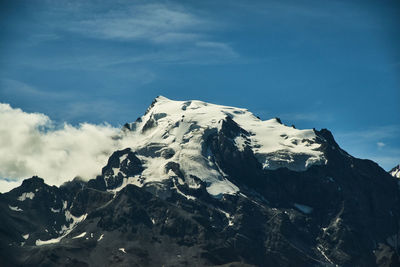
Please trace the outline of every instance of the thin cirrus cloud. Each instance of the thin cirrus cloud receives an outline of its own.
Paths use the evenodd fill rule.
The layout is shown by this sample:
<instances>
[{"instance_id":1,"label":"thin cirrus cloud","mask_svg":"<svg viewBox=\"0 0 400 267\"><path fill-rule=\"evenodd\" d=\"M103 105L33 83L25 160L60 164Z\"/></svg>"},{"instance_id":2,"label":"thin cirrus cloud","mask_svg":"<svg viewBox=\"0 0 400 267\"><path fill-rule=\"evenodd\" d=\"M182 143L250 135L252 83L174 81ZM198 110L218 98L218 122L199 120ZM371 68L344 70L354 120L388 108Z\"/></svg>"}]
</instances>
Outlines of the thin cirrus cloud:
<instances>
[{"instance_id":1,"label":"thin cirrus cloud","mask_svg":"<svg viewBox=\"0 0 400 267\"><path fill-rule=\"evenodd\" d=\"M400 134L400 125L385 125L387 126L382 126L371 129L367 129L360 131L339 132L337 135L341 137L350 138L354 138L354 140L364 141L363 140L369 141L378 139L391 138L397 138Z\"/></svg>"},{"instance_id":2,"label":"thin cirrus cloud","mask_svg":"<svg viewBox=\"0 0 400 267\"><path fill-rule=\"evenodd\" d=\"M121 10L116 10L79 21L72 24L70 30L94 38L105 39L137 41L137 40L148 41L159 43L169 43L173 41L180 42L184 40L190 41L197 40L201 38L200 32L210 26L209 22L199 18L193 14L178 7L158 4L148 4L146 5L134 5ZM199 33L193 33L194 30Z\"/></svg>"},{"instance_id":3,"label":"thin cirrus cloud","mask_svg":"<svg viewBox=\"0 0 400 267\"><path fill-rule=\"evenodd\" d=\"M85 37L107 41L119 41L135 43L143 43L162 50L160 53L155 53L150 49L145 50L138 54L125 55L124 58L110 59L110 65L115 65L115 62L124 63L147 62L174 63L192 63L197 62L201 64L223 62L230 60L237 59L239 55L230 44L222 41L218 41L214 34L219 28L223 27L221 22L216 23L211 19L201 17L178 5L166 4L133 4L122 9L122 8L105 13L93 15L79 20L74 21L67 26L68 31L79 34Z\"/></svg>"},{"instance_id":4,"label":"thin cirrus cloud","mask_svg":"<svg viewBox=\"0 0 400 267\"><path fill-rule=\"evenodd\" d=\"M123 147L122 138L115 138L120 136L120 130L109 125L96 125L84 123L76 127L66 124L56 127L48 116L38 113L27 113L19 109L13 108L8 104L0 104L0 163L0 191L4 192L15 186L19 185L21 179L37 175L44 178L48 184L59 185L77 176L87 179L93 178L101 172L101 168L105 165L112 152Z\"/></svg>"},{"instance_id":5,"label":"thin cirrus cloud","mask_svg":"<svg viewBox=\"0 0 400 267\"><path fill-rule=\"evenodd\" d=\"M24 62L23 65L28 65L35 68L55 70L64 69L76 69L94 71L111 71L120 65L139 65L141 69L148 64L199 64L204 65L236 62L240 57L239 53L235 50L231 42L227 42L220 35L221 31L231 25L207 16L198 14L180 5L168 3L164 4L151 4L125 3L107 8L94 8L89 0L89 4L66 6L51 9L47 14L53 14L51 18L55 24L44 28L52 34L51 39L56 37L60 40L71 40L70 34L74 34L73 40L94 40L103 50L82 48L82 50L75 50L67 56L62 53L37 60L33 57L32 62ZM38 45L38 40L48 40L45 38L33 38ZM120 49L110 48L118 42ZM144 76L143 79L148 79L148 75L141 73L137 76ZM153 66L150 66L148 72L152 72Z\"/></svg>"},{"instance_id":6,"label":"thin cirrus cloud","mask_svg":"<svg viewBox=\"0 0 400 267\"><path fill-rule=\"evenodd\" d=\"M65 99L70 97L71 95L68 94L64 92L44 91L38 89L32 86L20 81L11 79L0 79L0 97L2 95L1 94L10 95L20 95L43 98L52 99L57 99L61 98Z\"/></svg>"}]
</instances>

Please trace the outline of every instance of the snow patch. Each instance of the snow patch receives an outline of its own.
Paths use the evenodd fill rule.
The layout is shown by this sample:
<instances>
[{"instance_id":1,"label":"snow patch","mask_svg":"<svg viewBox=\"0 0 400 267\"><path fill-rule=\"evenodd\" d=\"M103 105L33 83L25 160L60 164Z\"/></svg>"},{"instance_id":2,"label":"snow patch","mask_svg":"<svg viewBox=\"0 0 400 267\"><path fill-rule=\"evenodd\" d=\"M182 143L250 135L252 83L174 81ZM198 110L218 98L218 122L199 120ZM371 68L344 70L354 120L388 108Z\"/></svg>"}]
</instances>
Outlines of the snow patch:
<instances>
[{"instance_id":1,"label":"snow patch","mask_svg":"<svg viewBox=\"0 0 400 267\"><path fill-rule=\"evenodd\" d=\"M184 194L177 186L175 183L175 180L174 183L174 187L173 185L172 189L175 189L177 193L183 196L188 200L196 200L196 198L192 196Z\"/></svg>"},{"instance_id":2,"label":"snow patch","mask_svg":"<svg viewBox=\"0 0 400 267\"><path fill-rule=\"evenodd\" d=\"M101 234L97 241L101 241L103 239L104 235L105 234Z\"/></svg>"},{"instance_id":3,"label":"snow patch","mask_svg":"<svg viewBox=\"0 0 400 267\"><path fill-rule=\"evenodd\" d=\"M65 213L66 221L73 221L69 224L69 228L64 225L61 227L61 231L59 233L62 235L58 237L53 239L43 241L39 239L35 241L36 246L46 245L49 244L58 243L74 229L77 225L79 223L86 219L87 215L87 214L82 215L79 217L74 216L67 210Z\"/></svg>"},{"instance_id":4,"label":"snow patch","mask_svg":"<svg viewBox=\"0 0 400 267\"><path fill-rule=\"evenodd\" d=\"M9 209L13 211L19 212L24 211L22 209L17 206L12 206L8 205Z\"/></svg>"},{"instance_id":5,"label":"snow patch","mask_svg":"<svg viewBox=\"0 0 400 267\"><path fill-rule=\"evenodd\" d=\"M239 190L239 188L228 180L228 179L223 178L225 179L218 181L214 181L214 183L211 183L206 189L208 193L216 197L222 197L223 194L236 194Z\"/></svg>"},{"instance_id":6,"label":"snow patch","mask_svg":"<svg viewBox=\"0 0 400 267\"><path fill-rule=\"evenodd\" d=\"M119 158L121 164L128 156L128 153L123 155Z\"/></svg>"},{"instance_id":7,"label":"snow patch","mask_svg":"<svg viewBox=\"0 0 400 267\"><path fill-rule=\"evenodd\" d=\"M320 244L319 246L318 244L317 249L321 254L330 264L334 264L327 256L324 251L324 249Z\"/></svg>"},{"instance_id":8,"label":"snow patch","mask_svg":"<svg viewBox=\"0 0 400 267\"><path fill-rule=\"evenodd\" d=\"M84 232L74 237L72 237L72 239L76 239L84 237L86 234L86 232Z\"/></svg>"},{"instance_id":9,"label":"snow patch","mask_svg":"<svg viewBox=\"0 0 400 267\"><path fill-rule=\"evenodd\" d=\"M234 217L232 216L227 212L220 209L217 210L219 211L225 215L225 216L228 220L228 226L232 226L234 225L233 221Z\"/></svg>"},{"instance_id":10,"label":"snow patch","mask_svg":"<svg viewBox=\"0 0 400 267\"><path fill-rule=\"evenodd\" d=\"M61 238L54 238L56 239L52 239L43 241L39 239L35 241L35 245L38 246L51 244L58 243L60 242Z\"/></svg>"},{"instance_id":11,"label":"snow patch","mask_svg":"<svg viewBox=\"0 0 400 267\"><path fill-rule=\"evenodd\" d=\"M50 210L54 213L59 213L60 211L60 209L55 209L51 207Z\"/></svg>"},{"instance_id":12,"label":"snow patch","mask_svg":"<svg viewBox=\"0 0 400 267\"><path fill-rule=\"evenodd\" d=\"M32 200L34 198L35 194L36 193L30 192L26 193L22 193L22 195L16 199L20 201L25 201L26 199L30 199Z\"/></svg>"},{"instance_id":13,"label":"snow patch","mask_svg":"<svg viewBox=\"0 0 400 267\"><path fill-rule=\"evenodd\" d=\"M26 240L29 238L29 234L26 234L24 235L21 236Z\"/></svg>"},{"instance_id":14,"label":"snow patch","mask_svg":"<svg viewBox=\"0 0 400 267\"><path fill-rule=\"evenodd\" d=\"M122 184L118 187L114 189L110 189L106 191L111 192L115 194L115 193L119 191L125 187L129 184L132 184L136 186L141 187L144 185L143 182L143 180L140 175L137 175L133 177L127 177L123 178Z\"/></svg>"},{"instance_id":15,"label":"snow patch","mask_svg":"<svg viewBox=\"0 0 400 267\"><path fill-rule=\"evenodd\" d=\"M400 178L400 165L396 166L398 167L393 168L390 172L391 175L396 178Z\"/></svg>"},{"instance_id":16,"label":"snow patch","mask_svg":"<svg viewBox=\"0 0 400 267\"><path fill-rule=\"evenodd\" d=\"M115 176L118 175L119 171L120 173L120 168L112 168L113 172Z\"/></svg>"},{"instance_id":17,"label":"snow patch","mask_svg":"<svg viewBox=\"0 0 400 267\"><path fill-rule=\"evenodd\" d=\"M118 250L126 254L127 252L126 253L125 248L119 248Z\"/></svg>"},{"instance_id":18,"label":"snow patch","mask_svg":"<svg viewBox=\"0 0 400 267\"><path fill-rule=\"evenodd\" d=\"M235 143L239 150L240 151L244 151L244 150L246 146L246 139L241 136L239 136L234 139Z\"/></svg>"}]
</instances>

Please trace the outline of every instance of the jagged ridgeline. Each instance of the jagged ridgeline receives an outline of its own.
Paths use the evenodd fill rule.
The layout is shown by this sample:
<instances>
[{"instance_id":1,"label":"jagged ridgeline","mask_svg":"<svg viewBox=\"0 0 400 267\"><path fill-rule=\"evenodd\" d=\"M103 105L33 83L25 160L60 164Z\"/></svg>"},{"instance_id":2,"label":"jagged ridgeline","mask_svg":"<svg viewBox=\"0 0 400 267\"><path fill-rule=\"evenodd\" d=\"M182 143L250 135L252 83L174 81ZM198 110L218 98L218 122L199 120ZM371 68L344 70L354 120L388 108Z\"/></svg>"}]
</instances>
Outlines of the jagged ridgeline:
<instances>
[{"instance_id":1,"label":"jagged ridgeline","mask_svg":"<svg viewBox=\"0 0 400 267\"><path fill-rule=\"evenodd\" d=\"M163 97L157 97L142 117L124 126L120 134L126 140L126 148L113 153L99 176L86 182L78 178L59 187L47 185L40 177L33 177L24 181L20 187L0 195L0 266L275 266L399 266L399 246L400 198L397 179L371 161L354 158L339 147L329 130L301 130L284 125L279 119L261 120L245 109L216 105L198 101L173 101Z\"/></svg>"}]
</instances>

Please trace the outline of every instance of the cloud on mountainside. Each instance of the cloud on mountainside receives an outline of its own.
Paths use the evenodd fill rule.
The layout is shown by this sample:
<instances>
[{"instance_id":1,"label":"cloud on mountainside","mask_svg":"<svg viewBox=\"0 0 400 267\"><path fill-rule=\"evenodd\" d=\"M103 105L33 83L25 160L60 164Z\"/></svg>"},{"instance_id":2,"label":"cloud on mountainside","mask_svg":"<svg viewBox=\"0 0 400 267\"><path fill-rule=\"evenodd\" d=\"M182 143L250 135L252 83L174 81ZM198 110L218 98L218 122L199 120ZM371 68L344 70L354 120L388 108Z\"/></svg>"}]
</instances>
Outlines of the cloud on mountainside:
<instances>
[{"instance_id":1,"label":"cloud on mountainside","mask_svg":"<svg viewBox=\"0 0 400 267\"><path fill-rule=\"evenodd\" d=\"M48 184L58 185L77 176L87 179L91 178L98 174L112 152L120 148L121 140L114 140L112 137L118 134L119 130L107 124L97 125L83 123L76 127L67 124L57 127L46 115L38 113L26 113L20 109L16 109L7 104L0 104L0 179L0 192L4 192L19 184L21 179L37 175L44 178Z\"/></svg>"},{"instance_id":2,"label":"cloud on mountainside","mask_svg":"<svg viewBox=\"0 0 400 267\"><path fill-rule=\"evenodd\" d=\"M45 179L46 183L53 185L59 185L78 176L87 179L93 178L101 172L101 168L105 165L110 155L116 150L128 147L131 142L130 137L118 138L112 138L119 135L120 130L107 124L96 125L87 123L83 123L78 126L73 126L69 124L57 125L46 115L39 113L28 113L17 108L13 108L8 104L0 104L0 192L6 192L20 184L23 179L36 175ZM335 135L341 145L353 155L364 158L370 158L384 165L387 170L398 163L400 152L395 148L390 147L390 141L398 136L399 126L393 125L360 132L342 132ZM365 145L371 143L371 147Z\"/></svg>"}]
</instances>

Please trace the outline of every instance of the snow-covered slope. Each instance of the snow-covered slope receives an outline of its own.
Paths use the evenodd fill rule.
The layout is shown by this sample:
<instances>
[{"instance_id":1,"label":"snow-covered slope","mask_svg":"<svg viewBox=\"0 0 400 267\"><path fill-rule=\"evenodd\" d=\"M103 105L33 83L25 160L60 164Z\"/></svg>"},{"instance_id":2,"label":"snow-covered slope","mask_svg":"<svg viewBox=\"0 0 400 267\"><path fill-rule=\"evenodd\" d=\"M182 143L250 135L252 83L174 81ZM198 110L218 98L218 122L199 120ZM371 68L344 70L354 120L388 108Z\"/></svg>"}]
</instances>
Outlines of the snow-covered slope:
<instances>
[{"instance_id":1,"label":"snow-covered slope","mask_svg":"<svg viewBox=\"0 0 400 267\"><path fill-rule=\"evenodd\" d=\"M175 101L159 96L155 100L144 115L135 122L125 126L129 131L124 139L127 147L132 149L143 164L144 170L140 176L134 177L126 177L125 183L133 183L140 186L150 182L157 182L167 179L176 174L171 170L165 171L166 164L172 161L178 163L185 179L180 183L185 183L192 187L197 187L194 177L198 178L208 185L207 190L211 195L232 194L237 192L238 188L228 180L223 172L212 158L212 153L203 147L208 135L220 131L223 123L229 117L244 130L241 134L235 137L234 141L239 151L243 151L246 147L250 148L264 169L274 169L285 167L297 171L303 171L315 164L326 164L324 153L320 151L321 139L317 137L313 130L300 130L281 124L278 119L262 121L246 109L237 108L206 103L201 101ZM115 169L114 175L118 174L119 170Z\"/></svg>"},{"instance_id":2,"label":"snow-covered slope","mask_svg":"<svg viewBox=\"0 0 400 267\"><path fill-rule=\"evenodd\" d=\"M398 165L392 169L389 173L394 177L396 178L400 178L400 165Z\"/></svg>"}]
</instances>

